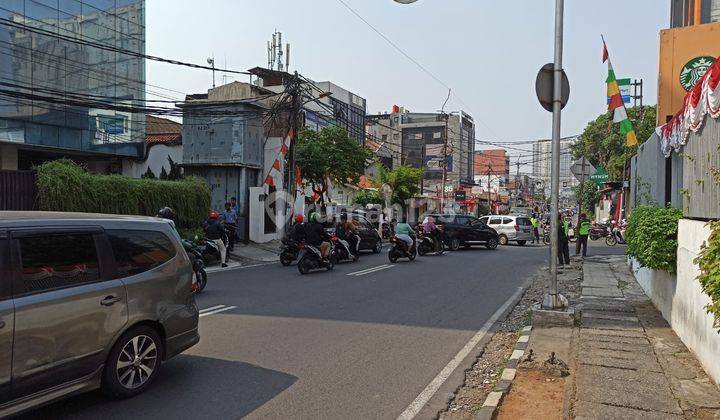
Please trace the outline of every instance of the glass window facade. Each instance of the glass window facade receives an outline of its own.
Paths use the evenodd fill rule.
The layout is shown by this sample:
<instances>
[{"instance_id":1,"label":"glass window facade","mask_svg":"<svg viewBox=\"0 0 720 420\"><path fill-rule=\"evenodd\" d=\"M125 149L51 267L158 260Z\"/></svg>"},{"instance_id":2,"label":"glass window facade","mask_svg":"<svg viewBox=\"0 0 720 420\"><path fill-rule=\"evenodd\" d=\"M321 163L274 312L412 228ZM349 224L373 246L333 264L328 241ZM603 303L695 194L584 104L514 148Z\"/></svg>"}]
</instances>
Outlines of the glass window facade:
<instances>
[{"instance_id":1,"label":"glass window facade","mask_svg":"<svg viewBox=\"0 0 720 420\"><path fill-rule=\"evenodd\" d=\"M88 99L123 105L145 105L145 59L118 52L114 52L59 37L64 36L145 54L145 0L1 0L0 5L0 141L59 149L132 157L140 155L145 135L145 118L142 113L107 110L100 106L93 106ZM29 97L25 94L43 95L43 98ZM53 97L50 102L45 97Z\"/></svg>"}]
</instances>

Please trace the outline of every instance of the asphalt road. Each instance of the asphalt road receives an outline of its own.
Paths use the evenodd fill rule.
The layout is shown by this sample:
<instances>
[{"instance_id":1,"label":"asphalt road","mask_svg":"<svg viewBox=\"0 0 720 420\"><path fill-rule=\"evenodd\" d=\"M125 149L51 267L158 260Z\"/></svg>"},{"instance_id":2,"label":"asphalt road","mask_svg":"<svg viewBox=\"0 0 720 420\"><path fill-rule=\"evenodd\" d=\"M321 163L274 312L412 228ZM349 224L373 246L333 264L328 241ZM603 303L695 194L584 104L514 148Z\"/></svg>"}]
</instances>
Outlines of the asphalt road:
<instances>
[{"instance_id":1,"label":"asphalt road","mask_svg":"<svg viewBox=\"0 0 720 420\"><path fill-rule=\"evenodd\" d=\"M199 308L206 310L200 321L201 343L164 365L161 374L148 392L132 399L113 401L96 392L75 397L32 412L24 418L120 419L183 419L187 418L232 419L243 417L258 419L329 418L397 418L478 332L486 322L547 259L547 247L508 246L492 251L482 248L419 258L413 262L388 263L386 251L379 255L366 254L356 263L338 265L334 271L301 276L295 266L285 267L275 264L230 270L211 274L206 291L198 297ZM460 369L436 393L419 417L435 414L439 405L463 377ZM592 245L590 253L622 253L624 248Z\"/></svg>"}]
</instances>

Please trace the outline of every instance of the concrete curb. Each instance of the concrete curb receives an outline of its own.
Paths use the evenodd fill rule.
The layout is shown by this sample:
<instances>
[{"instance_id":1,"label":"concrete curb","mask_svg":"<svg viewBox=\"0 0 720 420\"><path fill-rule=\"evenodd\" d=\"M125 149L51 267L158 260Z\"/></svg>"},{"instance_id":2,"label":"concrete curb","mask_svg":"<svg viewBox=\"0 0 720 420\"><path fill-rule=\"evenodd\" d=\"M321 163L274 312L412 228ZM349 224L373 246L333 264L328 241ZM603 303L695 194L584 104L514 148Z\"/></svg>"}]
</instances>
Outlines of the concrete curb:
<instances>
[{"instance_id":1,"label":"concrete curb","mask_svg":"<svg viewBox=\"0 0 720 420\"><path fill-rule=\"evenodd\" d=\"M527 347L532 327L533 326L526 326L521 331L517 342L498 383L495 386L492 392L488 395L481 408L475 417L475 420L491 420L495 414L502 401L503 397L507 394L516 375L519 362L523 356Z\"/></svg>"}]
</instances>

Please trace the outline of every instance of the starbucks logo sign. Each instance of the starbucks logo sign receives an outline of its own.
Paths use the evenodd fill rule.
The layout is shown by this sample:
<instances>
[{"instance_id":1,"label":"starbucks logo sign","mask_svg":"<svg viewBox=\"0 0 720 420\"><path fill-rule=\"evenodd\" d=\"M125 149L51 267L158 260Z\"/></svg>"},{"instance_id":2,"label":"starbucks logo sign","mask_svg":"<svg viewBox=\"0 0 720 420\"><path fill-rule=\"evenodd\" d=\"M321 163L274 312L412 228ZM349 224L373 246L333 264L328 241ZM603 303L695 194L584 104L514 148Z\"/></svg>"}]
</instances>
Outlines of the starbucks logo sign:
<instances>
[{"instance_id":1,"label":"starbucks logo sign","mask_svg":"<svg viewBox=\"0 0 720 420\"><path fill-rule=\"evenodd\" d=\"M690 91L693 87L715 62L715 58L708 56L701 56L693 59L684 65L680 73L680 82L682 86L686 91Z\"/></svg>"}]
</instances>

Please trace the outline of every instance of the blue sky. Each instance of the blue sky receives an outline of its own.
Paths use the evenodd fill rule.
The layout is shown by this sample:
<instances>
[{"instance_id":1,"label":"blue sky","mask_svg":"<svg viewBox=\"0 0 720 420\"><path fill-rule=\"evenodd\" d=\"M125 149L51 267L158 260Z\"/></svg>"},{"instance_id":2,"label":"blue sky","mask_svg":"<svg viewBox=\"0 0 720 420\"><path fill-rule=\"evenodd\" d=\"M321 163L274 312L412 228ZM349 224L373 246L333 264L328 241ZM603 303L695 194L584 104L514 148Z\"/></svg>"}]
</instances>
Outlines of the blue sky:
<instances>
[{"instance_id":1,"label":"blue sky","mask_svg":"<svg viewBox=\"0 0 720 420\"><path fill-rule=\"evenodd\" d=\"M435 111L440 109L448 90L390 46L337 0L147 0L147 53L201 63L214 53L217 65L244 70L267 63L266 44L275 28L283 33L283 40L291 43L291 68L317 81L329 80L366 98L369 112L389 111L394 103L414 111ZM524 141L550 137L551 115L539 107L534 92L534 80L539 67L553 59L554 0L420 0L412 5L399 5L390 0L345 0L350 6L456 92L466 105L452 96L447 108L453 110L463 109L475 117L477 125L476 137L483 140ZM565 35L564 66L571 82L571 99L563 114L563 135L579 134L588 122L604 111L606 66L601 63L601 33L605 35L617 76L643 78L645 83L645 104L654 104L656 100L659 30L669 27L669 0L567 0L565 8ZM147 73L147 83L185 93L203 92L211 86L211 72L149 62ZM165 92L160 88L149 87L151 91ZM233 80L247 81L246 75ZM177 98L178 93L164 92Z\"/></svg>"}]
</instances>

